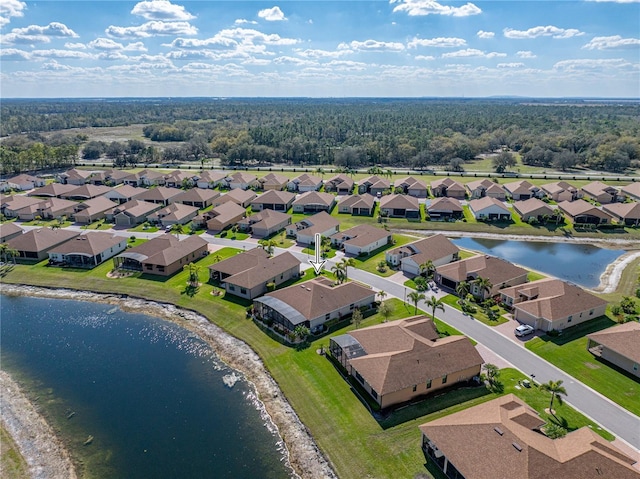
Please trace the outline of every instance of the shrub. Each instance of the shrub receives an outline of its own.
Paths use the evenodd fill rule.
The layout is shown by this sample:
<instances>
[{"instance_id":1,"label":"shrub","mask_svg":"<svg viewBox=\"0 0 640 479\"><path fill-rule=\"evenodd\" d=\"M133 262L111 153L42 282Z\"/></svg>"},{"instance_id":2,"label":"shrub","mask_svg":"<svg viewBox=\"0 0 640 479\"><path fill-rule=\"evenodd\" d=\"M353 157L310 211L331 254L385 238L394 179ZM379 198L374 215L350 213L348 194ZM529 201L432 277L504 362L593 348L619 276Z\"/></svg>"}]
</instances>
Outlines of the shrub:
<instances>
[{"instance_id":1,"label":"shrub","mask_svg":"<svg viewBox=\"0 0 640 479\"><path fill-rule=\"evenodd\" d=\"M266 284L266 287L269 292L274 291L276 288L276 284L274 282L270 282Z\"/></svg>"}]
</instances>

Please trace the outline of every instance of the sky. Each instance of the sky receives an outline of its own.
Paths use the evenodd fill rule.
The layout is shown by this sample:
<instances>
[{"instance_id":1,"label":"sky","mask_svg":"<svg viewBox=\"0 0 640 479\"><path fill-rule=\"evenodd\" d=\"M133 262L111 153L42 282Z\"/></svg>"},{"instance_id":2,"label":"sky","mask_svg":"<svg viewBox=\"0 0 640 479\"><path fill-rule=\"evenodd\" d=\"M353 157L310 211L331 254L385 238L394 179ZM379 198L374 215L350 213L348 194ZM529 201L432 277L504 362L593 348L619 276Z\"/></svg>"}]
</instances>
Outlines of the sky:
<instances>
[{"instance_id":1,"label":"sky","mask_svg":"<svg viewBox=\"0 0 640 479\"><path fill-rule=\"evenodd\" d=\"M181 1L173 0L115 1L0 0L0 98L133 97L473 97L502 96L557 97L640 97L640 0L513 0L452 2L443 0L339 1Z\"/></svg>"}]
</instances>

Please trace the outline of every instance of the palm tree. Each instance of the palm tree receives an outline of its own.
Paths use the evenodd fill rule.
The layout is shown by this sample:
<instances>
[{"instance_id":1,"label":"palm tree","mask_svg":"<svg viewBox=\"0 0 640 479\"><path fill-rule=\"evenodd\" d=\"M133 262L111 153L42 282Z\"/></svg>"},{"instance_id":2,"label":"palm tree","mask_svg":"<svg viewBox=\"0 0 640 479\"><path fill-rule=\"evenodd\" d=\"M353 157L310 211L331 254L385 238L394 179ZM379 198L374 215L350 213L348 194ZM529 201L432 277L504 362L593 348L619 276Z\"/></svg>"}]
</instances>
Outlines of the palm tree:
<instances>
[{"instance_id":1,"label":"palm tree","mask_svg":"<svg viewBox=\"0 0 640 479\"><path fill-rule=\"evenodd\" d=\"M189 279L188 281L191 286L197 287L199 283L199 274L201 267L194 263L190 263L182 268L189 271Z\"/></svg>"},{"instance_id":2,"label":"palm tree","mask_svg":"<svg viewBox=\"0 0 640 479\"><path fill-rule=\"evenodd\" d=\"M1 243L0 246L0 257L5 263L7 260L7 251L9 247L6 243Z\"/></svg>"},{"instance_id":3,"label":"palm tree","mask_svg":"<svg viewBox=\"0 0 640 479\"><path fill-rule=\"evenodd\" d=\"M481 299L484 299L484 296L485 292L489 294L493 285L489 279L478 276L473 282L474 285L478 288L480 295Z\"/></svg>"},{"instance_id":4,"label":"palm tree","mask_svg":"<svg viewBox=\"0 0 640 479\"><path fill-rule=\"evenodd\" d=\"M555 417L555 413L552 407L555 398L557 398L560 405L563 403L562 397L567 395L566 389L562 386L563 380L554 381L550 380L549 382L540 385L540 390L552 393L551 394L551 398L549 406L549 410L551 414Z\"/></svg>"},{"instance_id":5,"label":"palm tree","mask_svg":"<svg viewBox=\"0 0 640 479\"><path fill-rule=\"evenodd\" d=\"M455 290L459 297L464 299L469 294L470 290L470 286L468 282L463 280L458 283Z\"/></svg>"},{"instance_id":6,"label":"palm tree","mask_svg":"<svg viewBox=\"0 0 640 479\"><path fill-rule=\"evenodd\" d=\"M184 228L182 224L178 224L178 223L171 226L170 232L176 234L177 239L180 240L180 234L183 234L184 232Z\"/></svg>"},{"instance_id":7,"label":"palm tree","mask_svg":"<svg viewBox=\"0 0 640 479\"><path fill-rule=\"evenodd\" d=\"M322 180L324 177L325 172L323 168L322 167L318 167L317 169L316 167L315 173L321 175Z\"/></svg>"},{"instance_id":8,"label":"palm tree","mask_svg":"<svg viewBox=\"0 0 640 479\"><path fill-rule=\"evenodd\" d=\"M419 265L419 270L421 274L424 274L428 281L429 280L433 277L434 270L435 272L435 267L432 260L431 261L430 259L425 262Z\"/></svg>"},{"instance_id":9,"label":"palm tree","mask_svg":"<svg viewBox=\"0 0 640 479\"><path fill-rule=\"evenodd\" d=\"M213 257L214 264L215 263L219 262L223 259L222 258L220 254L215 254Z\"/></svg>"},{"instance_id":10,"label":"palm tree","mask_svg":"<svg viewBox=\"0 0 640 479\"><path fill-rule=\"evenodd\" d=\"M435 320L435 313L436 309L439 309L444 312L445 311L444 304L443 300L432 295L426 302L426 305L431 308L432 312L432 316Z\"/></svg>"},{"instance_id":11,"label":"palm tree","mask_svg":"<svg viewBox=\"0 0 640 479\"><path fill-rule=\"evenodd\" d=\"M272 239L266 240L268 239L263 239L258 242L265 250L269 255L273 254L274 249L277 245L278 244L276 240Z\"/></svg>"},{"instance_id":12,"label":"palm tree","mask_svg":"<svg viewBox=\"0 0 640 479\"><path fill-rule=\"evenodd\" d=\"M380 290L377 294L379 297L381 302L387 295L387 294L384 290Z\"/></svg>"},{"instance_id":13,"label":"palm tree","mask_svg":"<svg viewBox=\"0 0 640 479\"><path fill-rule=\"evenodd\" d=\"M334 265L331 269L333 273L337 276L336 277L338 283L342 283L344 282L346 278L346 274L344 270L344 265L343 267L342 263L339 263Z\"/></svg>"},{"instance_id":14,"label":"palm tree","mask_svg":"<svg viewBox=\"0 0 640 479\"><path fill-rule=\"evenodd\" d=\"M415 313L417 316L418 308L418 303L421 301L426 299L425 295L421 293L415 291L410 293L407 296L411 301L414 305L415 309Z\"/></svg>"},{"instance_id":15,"label":"palm tree","mask_svg":"<svg viewBox=\"0 0 640 479\"><path fill-rule=\"evenodd\" d=\"M340 264L342 265L344 270L345 280L348 280L348 267L355 267L356 263L354 259L352 258L343 258Z\"/></svg>"},{"instance_id":16,"label":"palm tree","mask_svg":"<svg viewBox=\"0 0 640 479\"><path fill-rule=\"evenodd\" d=\"M18 250L7 246L6 250L5 248L5 253L7 260L11 259L14 265L15 263L16 265L16 259L20 254Z\"/></svg>"}]
</instances>

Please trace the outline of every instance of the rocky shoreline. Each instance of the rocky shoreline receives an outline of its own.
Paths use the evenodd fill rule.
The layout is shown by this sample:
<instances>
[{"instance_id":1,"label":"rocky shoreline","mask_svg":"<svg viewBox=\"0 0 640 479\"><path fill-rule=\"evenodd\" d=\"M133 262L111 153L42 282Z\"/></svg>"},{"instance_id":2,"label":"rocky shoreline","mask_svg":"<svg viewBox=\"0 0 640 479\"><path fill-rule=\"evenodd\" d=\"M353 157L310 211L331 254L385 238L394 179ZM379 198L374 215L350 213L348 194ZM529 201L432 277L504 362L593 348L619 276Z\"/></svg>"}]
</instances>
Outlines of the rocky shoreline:
<instances>
[{"instance_id":1,"label":"rocky shoreline","mask_svg":"<svg viewBox=\"0 0 640 479\"><path fill-rule=\"evenodd\" d=\"M27 286L2 284L1 294L98 302L116 305L125 311L148 314L171 321L201 337L227 365L240 372L255 386L258 396L284 444L288 462L294 471L295 477L312 479L337 478L329 462L319 449L308 430L300 420L275 381L267 371L258 355L245 343L228 334L201 315L172 305L119 295L98 294L81 291L53 289ZM28 464L33 478L64 478L75 479L77 476L69 455L46 422L7 374L0 374L0 386L2 390L2 420Z\"/></svg>"}]
</instances>

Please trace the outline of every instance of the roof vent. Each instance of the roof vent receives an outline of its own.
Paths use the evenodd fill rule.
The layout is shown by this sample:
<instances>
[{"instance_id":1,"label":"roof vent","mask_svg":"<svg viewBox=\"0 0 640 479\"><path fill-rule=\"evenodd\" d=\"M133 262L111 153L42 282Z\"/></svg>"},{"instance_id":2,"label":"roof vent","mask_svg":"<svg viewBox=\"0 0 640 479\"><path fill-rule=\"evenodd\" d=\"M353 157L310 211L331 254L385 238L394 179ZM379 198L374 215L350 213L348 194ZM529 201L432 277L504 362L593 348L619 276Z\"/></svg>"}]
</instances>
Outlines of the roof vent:
<instances>
[{"instance_id":1,"label":"roof vent","mask_svg":"<svg viewBox=\"0 0 640 479\"><path fill-rule=\"evenodd\" d=\"M522 451L522 448L518 443L514 442L512 444L514 448L520 452Z\"/></svg>"},{"instance_id":2,"label":"roof vent","mask_svg":"<svg viewBox=\"0 0 640 479\"><path fill-rule=\"evenodd\" d=\"M494 427L494 431L498 433L501 437L504 433L499 427Z\"/></svg>"}]
</instances>

